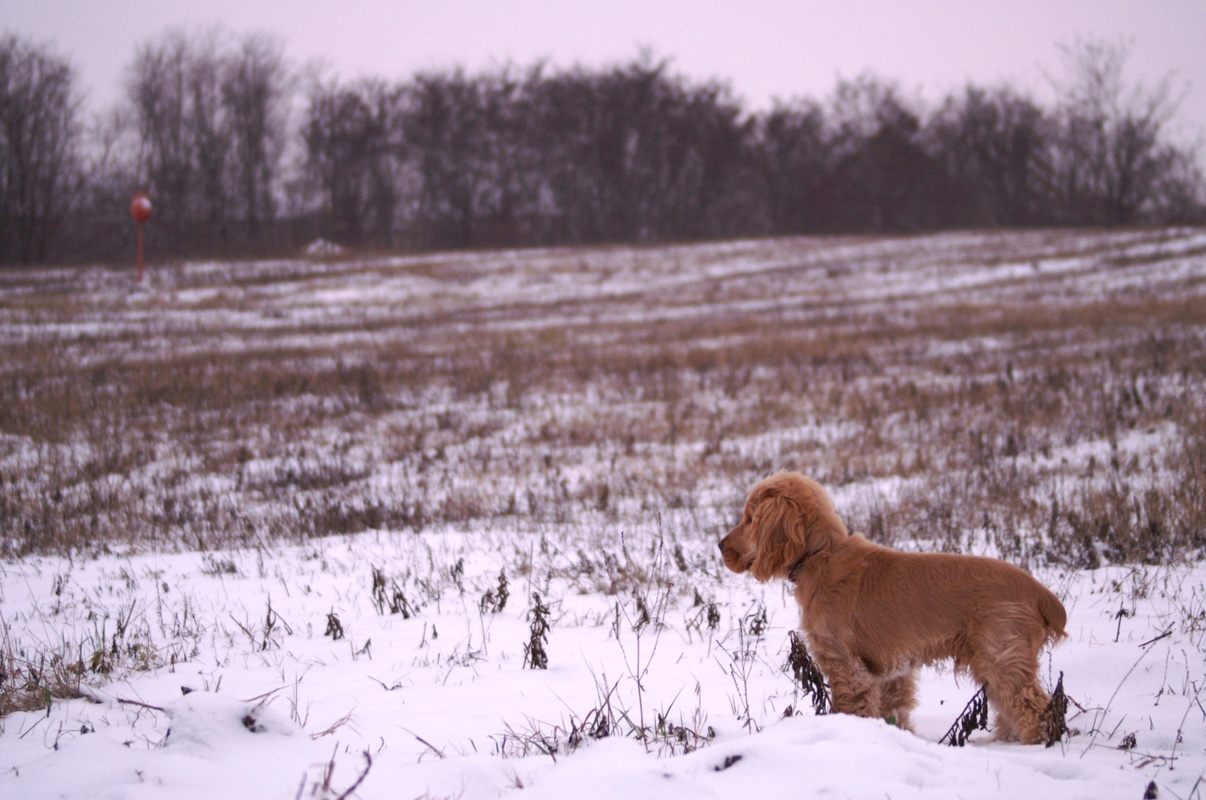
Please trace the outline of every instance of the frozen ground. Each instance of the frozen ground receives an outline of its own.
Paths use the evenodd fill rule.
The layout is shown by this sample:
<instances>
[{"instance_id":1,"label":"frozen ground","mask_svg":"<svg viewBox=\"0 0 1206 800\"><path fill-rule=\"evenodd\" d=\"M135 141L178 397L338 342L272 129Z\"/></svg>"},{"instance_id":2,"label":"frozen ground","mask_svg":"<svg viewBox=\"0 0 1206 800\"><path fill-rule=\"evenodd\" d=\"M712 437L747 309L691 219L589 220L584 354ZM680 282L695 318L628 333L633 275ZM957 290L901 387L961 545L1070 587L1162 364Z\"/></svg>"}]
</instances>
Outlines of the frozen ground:
<instances>
[{"instance_id":1,"label":"frozen ground","mask_svg":"<svg viewBox=\"0 0 1206 800\"><path fill-rule=\"evenodd\" d=\"M1077 735L1050 749L993 743L979 735L963 749L938 743L976 689L943 670L926 673L914 736L871 720L815 715L784 670L787 631L796 621L794 601L781 586L761 587L746 578L658 561L665 582L643 595L656 618L638 631L634 597L585 590L579 579L544 578L571 560L554 546L542 557L539 542L485 532L464 535L364 534L256 552L109 557L83 561L35 557L3 567L3 619L16 647L67 645L88 650L98 638L123 651L144 652L149 670L120 669L82 698L6 717L0 739L0 792L9 797L338 797L371 762L356 797L712 797L735 796L1140 798L1151 780L1165 797L1199 797L1206 764L1206 713L1200 704L1206 667L1206 569L1184 567L1040 572L1070 609L1069 639L1052 651L1044 669L1049 685L1063 672ZM683 741L654 731L647 745L621 733L566 752L568 731L601 706L601 694L633 724L683 726L699 749L683 755ZM547 671L523 668L531 589L552 609ZM397 584L421 607L409 619L373 605L372 570L383 565L390 576L413 575ZM500 613L481 612L478 601L507 569L512 595ZM741 642L739 618L765 606L766 632ZM717 603L721 618L713 632L693 602L694 592ZM532 576L511 572L525 547L538 555ZM341 639L328 632L328 614L340 620ZM464 558L459 584L446 575ZM685 547L687 564L708 554ZM804 709L785 720L787 706Z\"/></svg>"},{"instance_id":2,"label":"frozen ground","mask_svg":"<svg viewBox=\"0 0 1206 800\"><path fill-rule=\"evenodd\" d=\"M0 272L0 730L0 797L682 797L735 796L1140 798L1154 780L1160 798L1203 798L1206 740L1206 232L1180 229L1107 233L1059 231L876 238L783 239L674 247L500 252L155 265L141 288L120 271L96 268ZM867 720L817 715L784 667L798 611L788 590L724 571L715 546L752 482L777 468L801 469L824 483L851 529L899 548L957 550L1000 556L1027 567L1065 600L1070 638L1044 656L1044 681L1064 680L1074 735L1050 749L999 744L981 732L963 749L938 743L978 688L942 669L926 673L913 734ZM537 600L548 608L547 669L529 669Z\"/></svg>"}]
</instances>

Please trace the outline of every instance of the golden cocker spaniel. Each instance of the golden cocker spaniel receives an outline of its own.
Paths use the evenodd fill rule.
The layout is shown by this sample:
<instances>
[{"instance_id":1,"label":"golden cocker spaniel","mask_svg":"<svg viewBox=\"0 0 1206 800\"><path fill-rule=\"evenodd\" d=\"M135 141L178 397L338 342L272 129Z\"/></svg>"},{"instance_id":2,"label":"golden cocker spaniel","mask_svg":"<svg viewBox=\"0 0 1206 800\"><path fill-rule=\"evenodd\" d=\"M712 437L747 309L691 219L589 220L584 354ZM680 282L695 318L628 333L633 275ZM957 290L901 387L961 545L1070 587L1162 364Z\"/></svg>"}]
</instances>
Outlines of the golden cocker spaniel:
<instances>
[{"instance_id":1,"label":"golden cocker spaniel","mask_svg":"<svg viewBox=\"0 0 1206 800\"><path fill-rule=\"evenodd\" d=\"M996 718L994 735L998 740L1037 743L1049 739L1043 712L1051 700L1038 679L1038 655L1043 646L1065 638L1066 611L1057 597L1022 569L1002 561L969 555L897 552L848 533L824 490L813 479L782 471L757 483L749 493L740 523L720 541L725 566L737 573L749 571L759 582L781 577L793 582L811 652L830 685L832 707L835 711L894 721L909 729L909 713L915 705L916 672L920 666L948 659L984 686Z\"/></svg>"}]
</instances>

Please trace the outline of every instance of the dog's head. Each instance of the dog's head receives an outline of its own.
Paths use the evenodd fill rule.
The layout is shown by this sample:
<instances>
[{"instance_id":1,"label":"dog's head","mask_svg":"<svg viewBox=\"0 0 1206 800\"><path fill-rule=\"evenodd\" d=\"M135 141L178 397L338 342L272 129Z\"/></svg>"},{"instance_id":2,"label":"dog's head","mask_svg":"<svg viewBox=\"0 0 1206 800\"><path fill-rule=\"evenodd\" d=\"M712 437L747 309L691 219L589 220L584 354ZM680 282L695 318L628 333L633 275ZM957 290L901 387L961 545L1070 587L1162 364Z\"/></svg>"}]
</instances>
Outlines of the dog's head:
<instances>
[{"instance_id":1,"label":"dog's head","mask_svg":"<svg viewBox=\"0 0 1206 800\"><path fill-rule=\"evenodd\" d=\"M759 482L750 492L743 509L741 521L721 541L719 546L726 566L737 574L748 571L759 581L766 581L776 577L786 577L793 566L825 550L848 533L837 515L831 501L819 484L799 474L780 472Z\"/></svg>"}]
</instances>

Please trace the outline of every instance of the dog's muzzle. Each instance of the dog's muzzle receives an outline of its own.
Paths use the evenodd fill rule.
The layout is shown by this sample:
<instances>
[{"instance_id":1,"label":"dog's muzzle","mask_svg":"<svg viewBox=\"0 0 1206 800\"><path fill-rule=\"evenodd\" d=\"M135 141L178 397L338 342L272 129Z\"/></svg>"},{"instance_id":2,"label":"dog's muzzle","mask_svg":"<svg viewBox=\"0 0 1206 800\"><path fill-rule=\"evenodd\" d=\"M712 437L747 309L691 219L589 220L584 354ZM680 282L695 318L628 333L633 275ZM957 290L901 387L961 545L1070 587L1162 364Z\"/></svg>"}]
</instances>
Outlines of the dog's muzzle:
<instances>
[{"instance_id":1,"label":"dog's muzzle","mask_svg":"<svg viewBox=\"0 0 1206 800\"><path fill-rule=\"evenodd\" d=\"M732 540L739 530L735 528L717 543L726 567L736 573L747 572L753 559L735 547Z\"/></svg>"}]
</instances>

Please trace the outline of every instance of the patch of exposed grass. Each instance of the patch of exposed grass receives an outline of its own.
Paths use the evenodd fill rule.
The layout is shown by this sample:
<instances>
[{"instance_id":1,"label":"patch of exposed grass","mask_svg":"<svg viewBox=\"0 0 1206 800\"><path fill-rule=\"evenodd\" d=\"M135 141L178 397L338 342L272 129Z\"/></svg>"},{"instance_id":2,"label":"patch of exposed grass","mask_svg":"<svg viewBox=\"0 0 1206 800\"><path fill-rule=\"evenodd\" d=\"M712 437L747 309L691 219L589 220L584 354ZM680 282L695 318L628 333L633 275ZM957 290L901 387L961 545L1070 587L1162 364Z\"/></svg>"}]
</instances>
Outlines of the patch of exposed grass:
<instances>
[{"instance_id":1,"label":"patch of exposed grass","mask_svg":"<svg viewBox=\"0 0 1206 800\"><path fill-rule=\"evenodd\" d=\"M802 469L833 488L852 527L876 538L960 551L978 542L1011 559L1083 566L1112 562L1162 563L1200 556L1205 545L1206 299L1199 281L1162 252L1193 230L1119 234L954 234L905 240L793 239L711 246L463 255L363 263L180 264L155 277L156 289L132 292L117 273L98 272L74 282L61 271L31 271L0 307L0 556L124 547L217 549L378 529L504 524L528 529L575 520L625 526L662 511L702 537L719 533L747 485L778 467Z\"/></svg>"}]
</instances>

